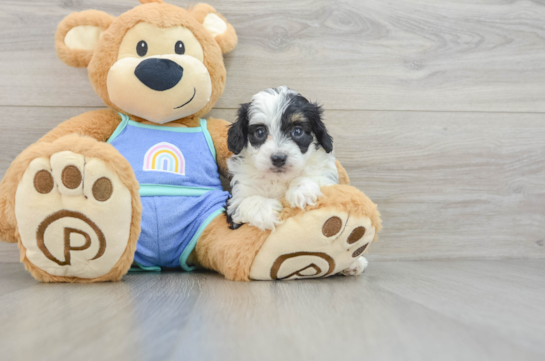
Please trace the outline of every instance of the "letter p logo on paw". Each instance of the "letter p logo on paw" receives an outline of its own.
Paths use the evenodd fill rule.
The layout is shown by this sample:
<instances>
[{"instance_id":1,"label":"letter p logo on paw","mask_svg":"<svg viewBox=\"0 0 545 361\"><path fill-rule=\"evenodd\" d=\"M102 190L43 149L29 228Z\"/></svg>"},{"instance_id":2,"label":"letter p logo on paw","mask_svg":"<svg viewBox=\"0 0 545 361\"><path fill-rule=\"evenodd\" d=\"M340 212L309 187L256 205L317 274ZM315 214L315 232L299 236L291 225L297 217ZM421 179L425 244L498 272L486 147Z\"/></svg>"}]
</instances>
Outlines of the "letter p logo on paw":
<instances>
[{"instance_id":1,"label":"letter p logo on paw","mask_svg":"<svg viewBox=\"0 0 545 361\"><path fill-rule=\"evenodd\" d=\"M375 230L370 218L364 215L353 215L335 210L317 209L289 218L272 233L265 242L256 256L250 272L250 278L257 280L289 280L328 277L336 274L350 267L357 258L361 256L375 236Z\"/></svg>"},{"instance_id":2,"label":"letter p logo on paw","mask_svg":"<svg viewBox=\"0 0 545 361\"><path fill-rule=\"evenodd\" d=\"M90 219L81 213L67 210L61 210L46 218L39 226L36 237L38 247L48 259L56 263L61 266L71 265L71 251L85 251L90 249L92 245L92 239L96 239L98 243L98 250L95 256L90 260L95 260L104 255L107 246L104 234ZM53 255L46 245L46 232L50 226L57 222L62 223L65 218L74 218L83 222L93 231L95 237L91 237L86 231L60 225L64 230L63 261ZM82 245L77 246L72 243L74 233L84 237L85 241ZM52 236L58 239L56 235ZM71 220L73 225L74 220ZM54 226L51 228L58 228Z\"/></svg>"}]
</instances>

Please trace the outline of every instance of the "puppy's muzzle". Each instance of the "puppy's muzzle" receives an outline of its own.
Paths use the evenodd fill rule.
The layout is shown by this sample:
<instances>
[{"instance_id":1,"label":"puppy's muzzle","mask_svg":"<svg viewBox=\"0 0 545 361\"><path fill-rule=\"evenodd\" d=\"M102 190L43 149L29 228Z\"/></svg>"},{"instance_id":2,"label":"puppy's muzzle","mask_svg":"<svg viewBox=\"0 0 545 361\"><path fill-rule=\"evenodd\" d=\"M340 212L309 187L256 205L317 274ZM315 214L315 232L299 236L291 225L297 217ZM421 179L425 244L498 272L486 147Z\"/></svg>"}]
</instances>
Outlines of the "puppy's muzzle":
<instances>
[{"instance_id":1,"label":"puppy's muzzle","mask_svg":"<svg viewBox=\"0 0 545 361\"><path fill-rule=\"evenodd\" d=\"M280 154L276 154L271 156L271 160L272 164L276 167L282 167L286 164L287 156L288 155Z\"/></svg>"},{"instance_id":2,"label":"puppy's muzzle","mask_svg":"<svg viewBox=\"0 0 545 361\"><path fill-rule=\"evenodd\" d=\"M135 69L135 75L141 82L152 90L163 91L170 89L177 85L183 77L183 68L172 60L166 59L151 58L142 61Z\"/></svg>"}]
</instances>

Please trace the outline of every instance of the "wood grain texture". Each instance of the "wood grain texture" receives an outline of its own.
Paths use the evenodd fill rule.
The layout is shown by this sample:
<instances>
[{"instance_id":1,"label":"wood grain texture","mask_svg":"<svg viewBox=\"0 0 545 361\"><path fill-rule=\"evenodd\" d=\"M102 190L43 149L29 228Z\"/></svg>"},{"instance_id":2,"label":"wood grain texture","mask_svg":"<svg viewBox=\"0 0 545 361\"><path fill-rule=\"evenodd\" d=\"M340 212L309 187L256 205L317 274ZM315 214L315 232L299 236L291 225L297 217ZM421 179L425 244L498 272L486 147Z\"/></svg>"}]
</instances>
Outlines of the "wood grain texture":
<instances>
[{"instance_id":1,"label":"wood grain texture","mask_svg":"<svg viewBox=\"0 0 545 361\"><path fill-rule=\"evenodd\" d=\"M325 280L239 283L224 280L219 275L178 273L128 275L122 282L91 285L38 284L25 272L22 265L0 264L0 345L4 359L53 360L68 358L82 360L299 360L360 360L364 359L417 361L476 360L542 360L545 355L545 317L543 311L544 263L537 260L512 260L508 261L375 262L359 277L336 277Z\"/></svg>"},{"instance_id":2,"label":"wood grain texture","mask_svg":"<svg viewBox=\"0 0 545 361\"><path fill-rule=\"evenodd\" d=\"M162 359L283 360L491 360L544 360L545 314L543 307L545 237L545 121L540 113L545 111L545 25L545 3L539 1L327 0L210 0L235 27L239 36L239 47L226 57L228 77L226 91L210 115L232 121L238 104L247 101L258 90L284 84L325 105L327 123L335 139L336 154L350 174L353 184L370 196L382 212L385 229L369 254L370 266L362 276L310 281L234 283L212 273L174 273L126 275L123 282L91 285L38 284L23 268L16 245L0 243L0 347L2 359L155 360ZM138 0L0 0L0 179L13 159L25 148L65 119L104 106L90 86L85 70L66 67L56 57L53 40L56 24L69 13L93 8L118 15L136 5ZM482 258L527 258L522 260L486 260ZM442 261L405 262L405 260L447 259ZM187 0L167 0L187 7Z\"/></svg>"},{"instance_id":3,"label":"wood grain texture","mask_svg":"<svg viewBox=\"0 0 545 361\"><path fill-rule=\"evenodd\" d=\"M494 0L490 1L424 0L385 1L379 0L304 0L300 1L278 0L273 2L264 0L211 0L212 4L231 21L239 35L239 47L226 58L228 81L225 93L217 105L222 108L233 108L259 90L273 86L288 85L313 99L318 99L329 109L509 111L545 112L545 51L545 28L542 20L545 16L545 3L538 1ZM93 93L85 70L68 68L56 58L53 41L56 25L71 12L94 8L118 15L137 5L137 0L33 1L15 1L1 0L0 5L2 18L0 28L0 105L65 106L100 106L103 102ZM190 1L170 0L175 5L188 6Z\"/></svg>"},{"instance_id":4,"label":"wood grain texture","mask_svg":"<svg viewBox=\"0 0 545 361\"><path fill-rule=\"evenodd\" d=\"M370 248L371 260L458 258L541 258L545 257L545 137L545 126L541 115L533 114L402 112L339 111L326 111L325 119L335 140L336 155L347 169L353 184L364 192L378 205L383 217L385 228L377 243ZM60 122L85 111L90 108L0 107L0 112L8 119L18 119L15 125L0 121L0 178L17 154ZM210 115L232 121L235 117L235 110L214 109Z\"/></svg>"}]
</instances>

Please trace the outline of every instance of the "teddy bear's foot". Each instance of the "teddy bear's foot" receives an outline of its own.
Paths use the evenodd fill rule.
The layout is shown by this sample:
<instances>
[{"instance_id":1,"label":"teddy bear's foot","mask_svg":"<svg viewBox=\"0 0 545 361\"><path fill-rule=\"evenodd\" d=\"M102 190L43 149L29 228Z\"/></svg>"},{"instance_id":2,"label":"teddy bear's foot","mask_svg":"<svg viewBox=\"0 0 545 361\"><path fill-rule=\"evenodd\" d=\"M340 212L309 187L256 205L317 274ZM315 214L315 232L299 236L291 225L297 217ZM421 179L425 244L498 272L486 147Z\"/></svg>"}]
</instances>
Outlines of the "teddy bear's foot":
<instances>
[{"instance_id":1,"label":"teddy bear's foot","mask_svg":"<svg viewBox=\"0 0 545 361\"><path fill-rule=\"evenodd\" d=\"M17 189L15 200L15 211L21 242L20 247L23 261L34 277L47 282L87 282L98 279L103 281L119 279L127 270L114 270L127 248L131 232L132 209L131 192L120 180L117 173L108 168L105 162L98 158L88 157L69 151L62 151L53 154L49 157L39 157L30 162ZM127 263L127 269L132 259L132 254Z\"/></svg>"},{"instance_id":2,"label":"teddy bear's foot","mask_svg":"<svg viewBox=\"0 0 545 361\"><path fill-rule=\"evenodd\" d=\"M356 215L341 211L322 208L302 213L296 216L289 218L268 237L255 259L250 272L250 278L257 280L280 280L325 277L334 275L345 270L349 273L362 272L363 268L358 263L361 256L366 250L375 237L376 230L370 218L364 215ZM358 267L353 267L356 262Z\"/></svg>"}]
</instances>

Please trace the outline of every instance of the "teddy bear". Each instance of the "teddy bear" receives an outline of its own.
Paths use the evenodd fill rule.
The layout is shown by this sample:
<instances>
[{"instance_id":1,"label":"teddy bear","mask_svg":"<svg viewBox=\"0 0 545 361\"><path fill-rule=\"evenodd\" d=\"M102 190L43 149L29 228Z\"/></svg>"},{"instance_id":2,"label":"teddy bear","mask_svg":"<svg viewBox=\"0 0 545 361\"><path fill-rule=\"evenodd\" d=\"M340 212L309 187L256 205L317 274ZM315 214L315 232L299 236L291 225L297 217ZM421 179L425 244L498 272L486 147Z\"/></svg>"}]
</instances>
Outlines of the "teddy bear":
<instances>
[{"instance_id":1,"label":"teddy bear","mask_svg":"<svg viewBox=\"0 0 545 361\"><path fill-rule=\"evenodd\" d=\"M230 280L283 280L328 277L350 269L377 237L382 224L377 206L359 190L351 186L346 172L337 161L341 184L322 188L323 195L315 204L304 209L292 208L284 201L281 215L282 223L272 232L245 225L235 230L230 229L224 210L229 194L221 186L220 175L228 177L227 161L232 155L227 146L228 121L212 118L204 119L224 90L227 75L222 56L235 48L238 40L233 26L210 5L200 4L186 9L156 0L140 0L141 4L117 17L95 9L70 14L59 24L55 37L57 55L67 66L87 68L91 85L108 108L87 112L63 122L17 156L0 182L0 240L18 244L21 261L34 278L44 282L93 282L118 281L134 266L144 270L177 267L187 271L203 268L217 271Z\"/></svg>"}]
</instances>

